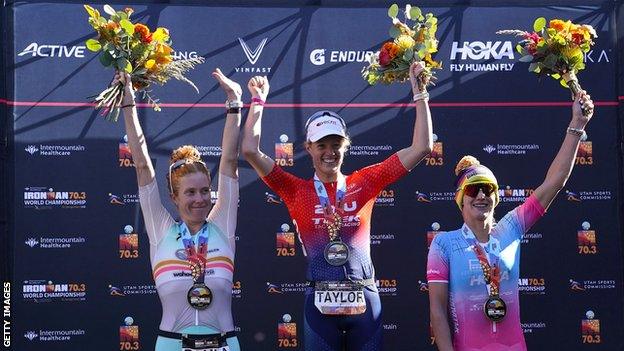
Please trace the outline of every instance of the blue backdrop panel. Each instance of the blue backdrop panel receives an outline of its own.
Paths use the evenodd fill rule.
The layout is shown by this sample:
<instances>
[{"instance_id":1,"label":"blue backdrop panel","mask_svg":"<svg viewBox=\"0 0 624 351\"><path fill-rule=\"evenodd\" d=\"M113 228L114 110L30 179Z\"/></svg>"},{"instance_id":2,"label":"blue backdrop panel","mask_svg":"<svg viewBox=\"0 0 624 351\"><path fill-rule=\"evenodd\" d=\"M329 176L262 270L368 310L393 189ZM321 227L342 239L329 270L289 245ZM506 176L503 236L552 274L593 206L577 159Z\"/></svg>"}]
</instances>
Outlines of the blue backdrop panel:
<instances>
[{"instance_id":1,"label":"blue backdrop panel","mask_svg":"<svg viewBox=\"0 0 624 351\"><path fill-rule=\"evenodd\" d=\"M619 210L618 121L621 117L618 60L623 49L617 46L615 27L616 3L601 6L485 7L448 6L422 8L438 16L440 48L436 58L444 63L430 101L436 138L436 150L407 176L383 191L375 205L372 228L372 253L383 304L385 350L432 350L425 271L428 241L436 232L456 229L462 222L453 199L454 166L461 156L471 153L495 171L503 189L497 219L519 204L541 183L565 133L570 117L569 93L551 78L535 79L514 50L515 38L494 34L499 29L530 28L537 17L570 19L595 26L599 36L579 78L597 104L596 115L588 127L575 170L546 215L524 237L520 284L523 326L529 349L624 350L622 268L622 214ZM86 103L109 83L113 72L103 69L96 56L84 47L85 40L94 36L82 4L20 3L4 7L9 35L5 52L7 89L0 106L9 110L11 199L12 301L12 346L16 350L153 350L161 309L151 276L147 238L137 198L136 176L125 147L123 125L106 122ZM359 75L367 55L386 41L390 23L385 7L251 7L183 6L153 4L135 6L134 18L152 27L169 27L178 57L204 56L207 62L188 74L200 89L200 94L177 80L153 90L164 104L160 114L144 107L139 109L165 207L176 212L167 195L165 177L171 150L184 143L198 146L215 177L224 118L224 95L209 74L216 66L244 86L252 75L268 75L272 87L264 118L262 148L272 156L280 142L293 144L291 172L304 177L312 176L311 164L303 147L303 125L308 115L324 107L338 111L346 120L353 143L343 169L348 173L384 159L410 143L414 116L408 84L369 87ZM289 235L294 229L284 205L257 177L247 163L240 161L241 184L233 310L243 350L303 350L302 308L305 261L300 244ZM296 326L295 335L280 334L279 329ZM246 55L242 43L258 53L256 57Z\"/></svg>"}]
</instances>

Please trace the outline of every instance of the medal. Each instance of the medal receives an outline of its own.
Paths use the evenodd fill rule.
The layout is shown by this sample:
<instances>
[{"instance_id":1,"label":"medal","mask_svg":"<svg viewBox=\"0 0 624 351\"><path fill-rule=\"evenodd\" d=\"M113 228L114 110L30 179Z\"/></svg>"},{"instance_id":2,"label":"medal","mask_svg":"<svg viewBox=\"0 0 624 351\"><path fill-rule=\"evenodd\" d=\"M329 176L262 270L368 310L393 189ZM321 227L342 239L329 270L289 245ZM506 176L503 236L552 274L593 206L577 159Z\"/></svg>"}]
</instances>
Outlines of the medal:
<instances>
[{"instance_id":1,"label":"medal","mask_svg":"<svg viewBox=\"0 0 624 351\"><path fill-rule=\"evenodd\" d=\"M501 269L499 261L499 246L496 242L488 247L489 252L492 258L492 264L488 259L486 253L477 241L473 233L464 224L464 235L469 242L472 243L472 248L478 260L482 270L484 280L487 285L488 291L488 297L483 306L483 311L486 317L493 322L493 331L496 331L495 327L496 323L504 319L507 312L506 304L499 294L501 279Z\"/></svg>"},{"instance_id":2,"label":"medal","mask_svg":"<svg viewBox=\"0 0 624 351\"><path fill-rule=\"evenodd\" d=\"M205 223L197 235L198 239L198 249L196 250L193 239L185 223L180 224L182 240L186 254L186 258L191 272L191 276L193 280L193 284L187 293L187 300L191 307L200 310L207 308L210 304L212 300L212 292L204 283L207 260L206 256L207 252L208 234L208 227Z\"/></svg>"},{"instance_id":3,"label":"medal","mask_svg":"<svg viewBox=\"0 0 624 351\"><path fill-rule=\"evenodd\" d=\"M327 244L324 251L324 258L330 265L335 266L341 266L348 262L349 256L349 249L347 245L341 241L335 240Z\"/></svg>"},{"instance_id":4,"label":"medal","mask_svg":"<svg viewBox=\"0 0 624 351\"><path fill-rule=\"evenodd\" d=\"M329 242L326 246L324 252L324 258L326 262L332 266L343 266L348 262L350 254L348 245L343 242L340 237L340 230L342 226L342 208L346 191L346 179L343 175L338 177L336 187L336 199L335 206L331 205L325 186L315 173L314 180L315 190L319 199L325 217L323 222L327 230L329 238Z\"/></svg>"},{"instance_id":5,"label":"medal","mask_svg":"<svg viewBox=\"0 0 624 351\"><path fill-rule=\"evenodd\" d=\"M502 320L506 315L507 310L506 305L503 299L498 296L490 296L486 301L483 308L486 316L489 319L493 322L498 322Z\"/></svg>"},{"instance_id":6,"label":"medal","mask_svg":"<svg viewBox=\"0 0 624 351\"><path fill-rule=\"evenodd\" d=\"M190 305L194 308L200 310L207 308L210 304L212 300L212 293L210 289L203 283L194 283L187 293L187 300Z\"/></svg>"}]
</instances>

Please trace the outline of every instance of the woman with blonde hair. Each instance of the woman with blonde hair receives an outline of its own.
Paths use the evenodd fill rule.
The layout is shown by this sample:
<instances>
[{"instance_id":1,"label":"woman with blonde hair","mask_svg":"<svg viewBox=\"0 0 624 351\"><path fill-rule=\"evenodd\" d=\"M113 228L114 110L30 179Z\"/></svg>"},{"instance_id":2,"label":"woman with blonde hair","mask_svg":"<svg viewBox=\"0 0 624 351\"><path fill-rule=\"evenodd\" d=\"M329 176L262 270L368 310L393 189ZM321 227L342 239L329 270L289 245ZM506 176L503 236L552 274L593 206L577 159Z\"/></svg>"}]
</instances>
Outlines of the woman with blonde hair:
<instances>
[{"instance_id":1,"label":"woman with blonde hair","mask_svg":"<svg viewBox=\"0 0 624 351\"><path fill-rule=\"evenodd\" d=\"M593 104L589 96L583 91L576 96L572 111L572 119L566 131L564 140L541 185L528 197L524 203L508 213L496 224L494 218L494 209L499 202L498 182L492 171L471 156L462 157L456 168L456 192L455 199L465 223L459 230L438 234L432 242L428 256L427 273L429 288L431 323L438 349L442 351L525 351L526 347L520 320L518 285L521 237L545 212L557 194L564 186L574 166L577 149L585 128L593 113L585 117L580 108L593 110Z\"/></svg>"},{"instance_id":2,"label":"woman with blonde hair","mask_svg":"<svg viewBox=\"0 0 624 351\"><path fill-rule=\"evenodd\" d=\"M163 310L155 351L170 351L216 349L227 345L231 351L239 351L240 347L234 329L231 307L235 244L235 233L239 192L237 162L238 156L238 140L241 118L241 87L216 69L212 74L227 95L227 113L222 141L222 153L219 164L218 199L213 207L211 200L211 179L209 171L196 147L185 145L173 151L167 176L169 194L177 209L180 220L176 222L162 204L153 166L149 156L145 137L139 122L129 75L118 73L112 85L120 81L125 85L122 107L127 135L137 175L140 201L150 245L150 257L154 279Z\"/></svg>"}]
</instances>

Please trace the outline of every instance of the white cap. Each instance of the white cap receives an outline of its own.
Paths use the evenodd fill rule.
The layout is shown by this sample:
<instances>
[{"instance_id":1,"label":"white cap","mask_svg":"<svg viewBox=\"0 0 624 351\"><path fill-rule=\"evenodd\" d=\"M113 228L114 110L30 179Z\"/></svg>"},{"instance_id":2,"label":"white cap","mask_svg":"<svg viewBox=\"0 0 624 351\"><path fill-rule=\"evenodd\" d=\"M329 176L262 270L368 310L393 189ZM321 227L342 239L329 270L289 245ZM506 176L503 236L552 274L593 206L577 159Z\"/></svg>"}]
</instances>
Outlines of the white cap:
<instances>
[{"instance_id":1,"label":"white cap","mask_svg":"<svg viewBox=\"0 0 624 351\"><path fill-rule=\"evenodd\" d=\"M307 140L311 142L315 142L329 135L337 135L346 138L346 135L344 121L336 113L329 111L320 111L309 117L307 124Z\"/></svg>"}]
</instances>

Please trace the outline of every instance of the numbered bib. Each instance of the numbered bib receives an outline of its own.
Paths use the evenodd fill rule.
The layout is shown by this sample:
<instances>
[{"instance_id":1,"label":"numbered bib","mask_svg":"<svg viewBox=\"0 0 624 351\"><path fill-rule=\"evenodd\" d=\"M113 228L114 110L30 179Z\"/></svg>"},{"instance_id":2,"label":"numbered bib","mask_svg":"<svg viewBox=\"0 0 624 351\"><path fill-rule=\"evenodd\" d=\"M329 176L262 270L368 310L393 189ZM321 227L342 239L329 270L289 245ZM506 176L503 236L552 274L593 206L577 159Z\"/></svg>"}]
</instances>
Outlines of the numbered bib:
<instances>
[{"instance_id":1,"label":"numbered bib","mask_svg":"<svg viewBox=\"0 0 624 351\"><path fill-rule=\"evenodd\" d=\"M355 315L364 313L366 310L366 301L364 295L363 287L359 284L347 281L337 281L333 282L329 281L327 282L316 282L315 286L314 297L315 306L322 314L329 315Z\"/></svg>"}]
</instances>

